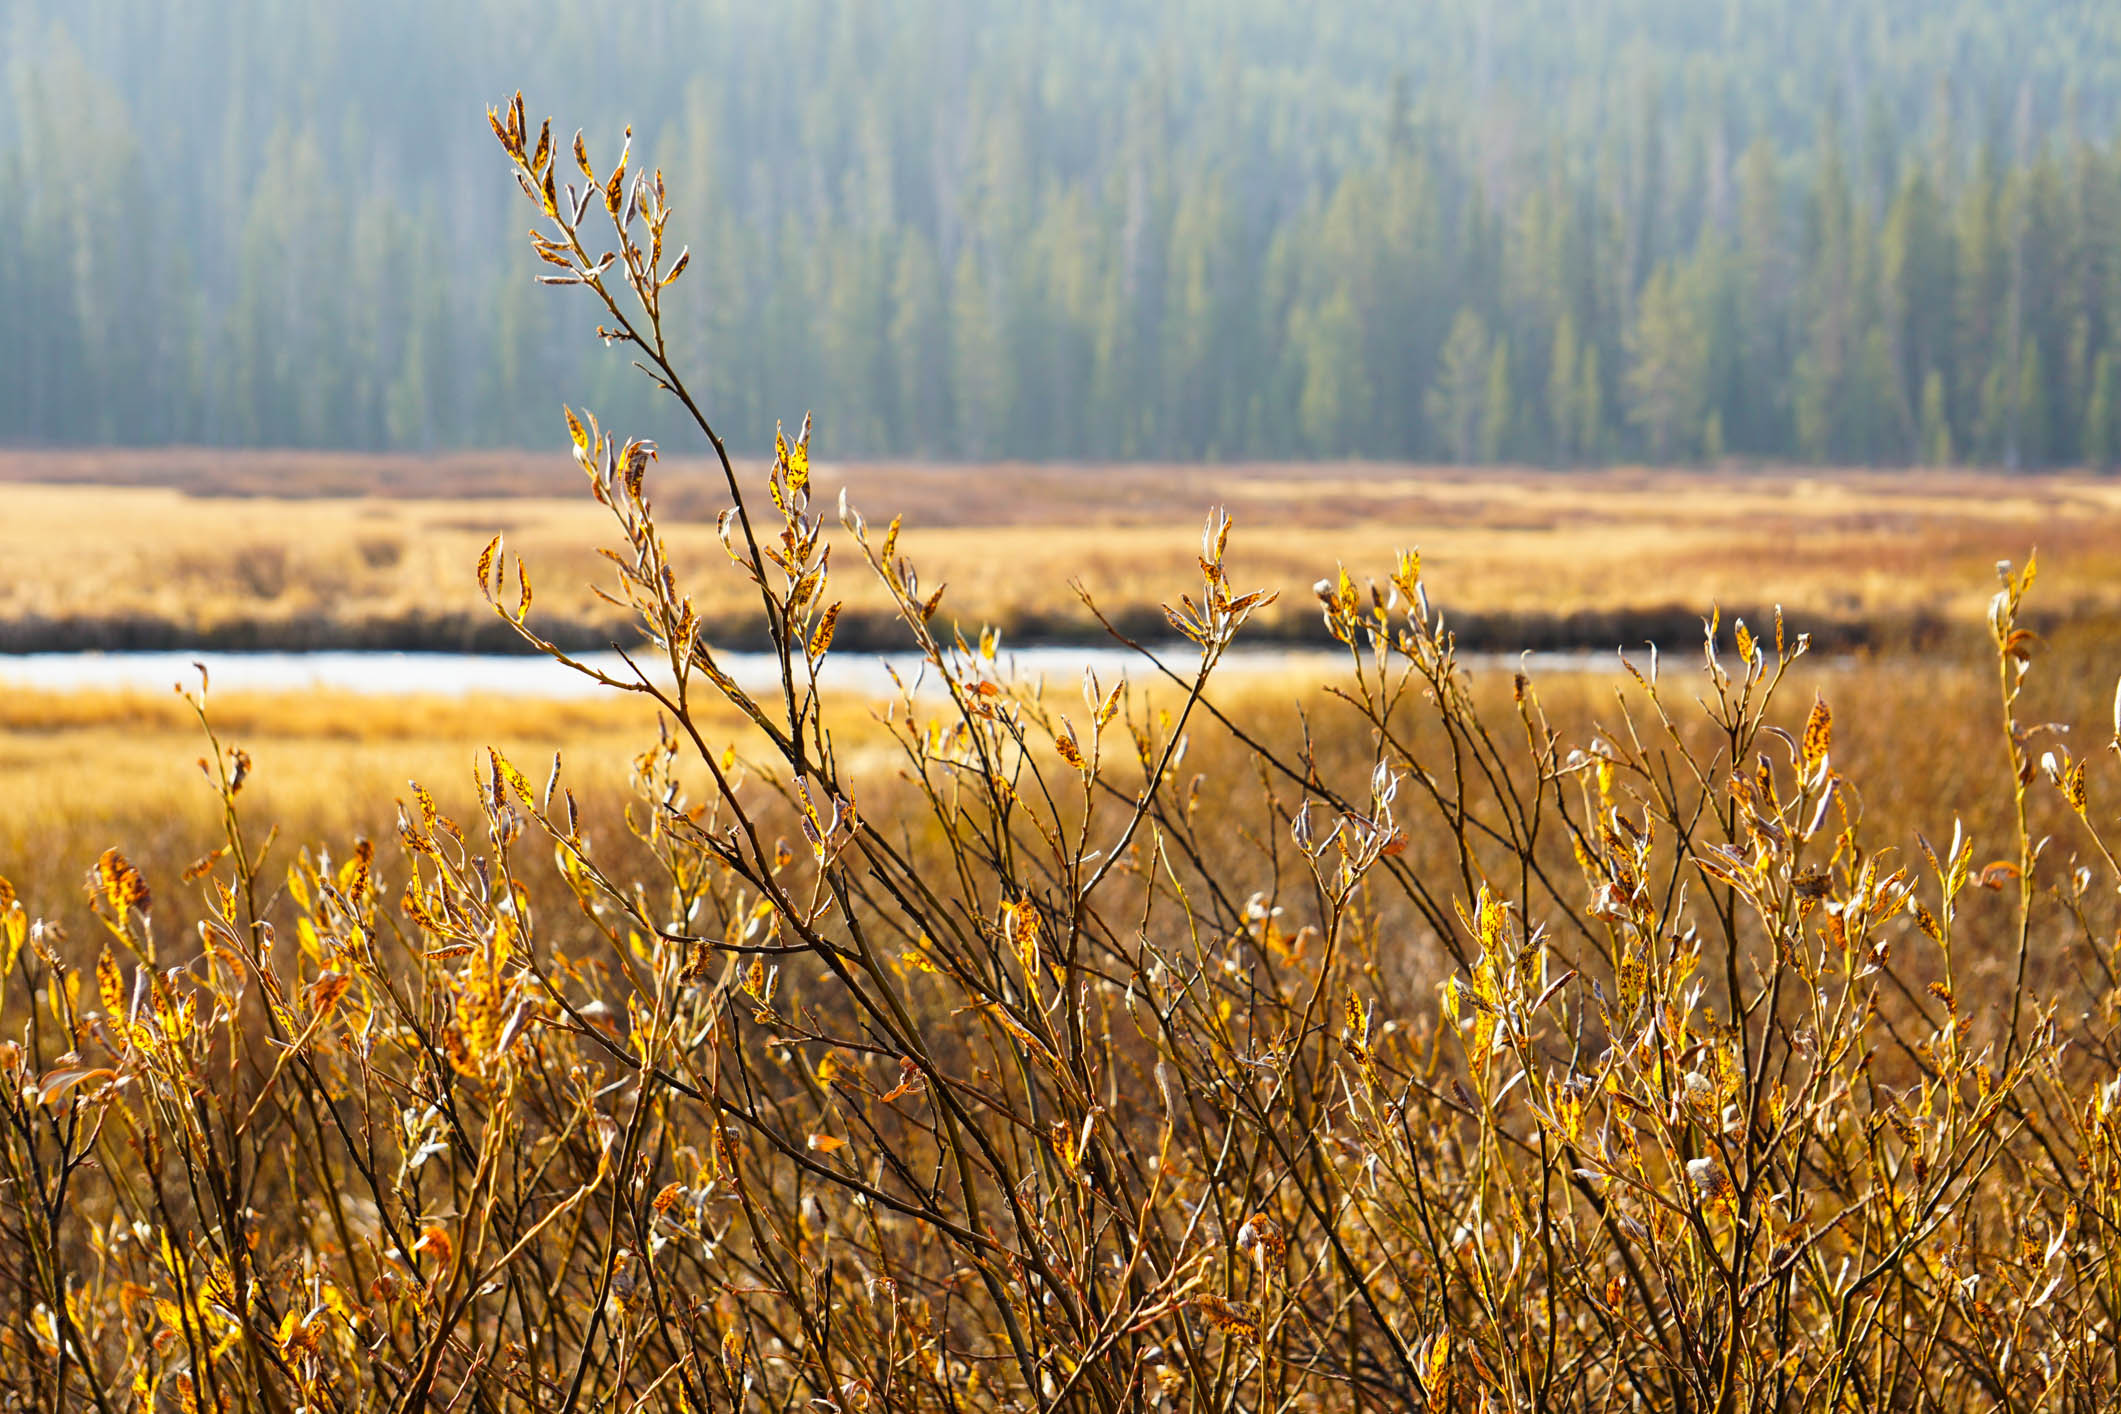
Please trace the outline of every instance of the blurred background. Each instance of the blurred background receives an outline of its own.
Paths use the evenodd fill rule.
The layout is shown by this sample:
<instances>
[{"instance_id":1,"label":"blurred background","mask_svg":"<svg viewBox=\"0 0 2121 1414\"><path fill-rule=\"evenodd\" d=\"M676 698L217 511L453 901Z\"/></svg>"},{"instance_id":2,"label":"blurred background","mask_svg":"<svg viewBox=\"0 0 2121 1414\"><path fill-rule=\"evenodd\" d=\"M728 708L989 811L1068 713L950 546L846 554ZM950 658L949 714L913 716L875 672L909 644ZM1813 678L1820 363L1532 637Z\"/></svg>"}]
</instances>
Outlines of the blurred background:
<instances>
[{"instance_id":1,"label":"blurred background","mask_svg":"<svg viewBox=\"0 0 2121 1414\"><path fill-rule=\"evenodd\" d=\"M2102 466L2121 455L2120 7L2077 0L1344 0L791 1L565 0L1 0L0 443L427 450L551 445L563 393L644 431L667 425L623 359L582 338L587 314L533 285L517 195L481 114L518 87L608 165L631 122L637 159L666 171L695 262L675 301L684 357L733 443L757 451L780 419L818 408L823 454L863 458L1216 460L1327 457L1554 464L1754 458L1835 463Z\"/></svg>"}]
</instances>

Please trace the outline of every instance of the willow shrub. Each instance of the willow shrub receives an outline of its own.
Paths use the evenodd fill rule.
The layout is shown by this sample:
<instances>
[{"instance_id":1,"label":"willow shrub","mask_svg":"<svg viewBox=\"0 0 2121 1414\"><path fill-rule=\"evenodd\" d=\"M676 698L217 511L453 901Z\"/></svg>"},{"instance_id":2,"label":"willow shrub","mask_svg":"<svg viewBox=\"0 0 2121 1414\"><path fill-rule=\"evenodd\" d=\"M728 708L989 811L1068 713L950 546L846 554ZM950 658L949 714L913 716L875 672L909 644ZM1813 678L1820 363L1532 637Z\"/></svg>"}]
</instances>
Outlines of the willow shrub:
<instances>
[{"instance_id":1,"label":"willow shrub","mask_svg":"<svg viewBox=\"0 0 2121 1414\"><path fill-rule=\"evenodd\" d=\"M1206 686L1260 597L1229 583L1226 518L1208 521L1197 588L1168 612L1189 647L1065 702L1002 674L992 645L939 629L941 593L851 506L836 517L926 665L885 718L899 758L888 782L843 769L825 707L835 574L803 434L782 443L764 487L744 486L665 348L662 295L687 264L667 249L662 176L562 155L515 102L492 123L541 219L536 249L697 424L729 478L721 537L775 645L778 687L753 697L719 667L656 522L653 448L568 414L575 455L614 526L612 599L636 616L647 646L605 675L539 638L527 572L496 542L477 565L483 593L530 643L656 711L624 840L590 839L558 759L540 782L491 754L479 820L450 821L416 790L392 846L278 855L241 806L249 758L207 731L226 844L192 871L208 915L195 938L158 938L148 883L114 850L91 882L108 940L93 963L5 890L1 1387L17 1409L1174 1410L2108 1408L2115 1397L2121 1160L2112 1064L2115 861L2090 828L2085 762L2015 716L2033 645L2017 619L2033 570L2006 571L1991 614L2015 838L1991 861L1969 839L1869 841L1857 787L1835 770L1830 706L1778 701L1804 639L1710 622L1698 670L1633 669L1610 732L1564 743L1521 676L1510 709L1486 720L1410 555L1381 583L1321 582L1324 622L1348 653L1332 753L1261 735L1211 702ZM1230 734L1254 762L1256 814L1209 806L1185 763L1192 733ZM2037 837L2027 811L2053 793L2079 818L2072 840ZM524 880L556 870L577 908L540 917ZM748 717L754 751L709 739L707 703Z\"/></svg>"}]
</instances>

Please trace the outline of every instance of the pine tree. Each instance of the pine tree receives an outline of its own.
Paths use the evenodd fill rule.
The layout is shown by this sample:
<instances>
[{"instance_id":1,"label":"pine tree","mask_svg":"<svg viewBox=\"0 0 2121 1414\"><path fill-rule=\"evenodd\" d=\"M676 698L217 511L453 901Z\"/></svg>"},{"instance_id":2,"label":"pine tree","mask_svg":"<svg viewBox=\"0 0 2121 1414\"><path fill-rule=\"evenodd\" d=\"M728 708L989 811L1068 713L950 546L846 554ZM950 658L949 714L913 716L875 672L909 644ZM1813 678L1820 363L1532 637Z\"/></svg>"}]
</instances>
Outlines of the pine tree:
<instances>
[{"instance_id":1,"label":"pine tree","mask_svg":"<svg viewBox=\"0 0 2121 1414\"><path fill-rule=\"evenodd\" d=\"M969 247L959 258L953 283L950 308L950 332L953 367L952 389L956 420L955 452L968 459L982 459L999 454L1008 418L1010 393L1005 340L999 309L973 251Z\"/></svg>"},{"instance_id":2,"label":"pine tree","mask_svg":"<svg viewBox=\"0 0 2121 1414\"><path fill-rule=\"evenodd\" d=\"M1480 438L1480 459L1491 463L1503 460L1512 438L1514 422L1514 401L1512 391L1508 345L1506 340L1496 342L1490 358L1483 405Z\"/></svg>"},{"instance_id":3,"label":"pine tree","mask_svg":"<svg viewBox=\"0 0 2121 1414\"><path fill-rule=\"evenodd\" d=\"M1630 360L1625 379L1631 422L1643 433L1650 458L1658 462L1688 452L1695 433L1702 427L1706 402L1702 378L1707 352L1703 324L1688 292L1667 263L1654 271L1639 297L1636 320L1625 341Z\"/></svg>"},{"instance_id":4,"label":"pine tree","mask_svg":"<svg viewBox=\"0 0 2121 1414\"><path fill-rule=\"evenodd\" d=\"M2083 459L2094 470L2106 471L2114 465L2117 446L2116 412L2121 409L2121 386L2117 386L2117 369L2111 351L2102 350L2095 361L2082 435Z\"/></svg>"},{"instance_id":5,"label":"pine tree","mask_svg":"<svg viewBox=\"0 0 2121 1414\"><path fill-rule=\"evenodd\" d=\"M1607 442L1606 388L1601 372L1601 358L1599 346L1592 344L1587 347L1583 355L1579 394L1576 401L1576 407L1580 420L1576 443L1585 455L1594 458L1602 454Z\"/></svg>"},{"instance_id":6,"label":"pine tree","mask_svg":"<svg viewBox=\"0 0 2121 1414\"><path fill-rule=\"evenodd\" d=\"M2046 465L2050 457L2048 401L2040 342L2029 339L2023 343L2015 402L2018 421L2017 458L2010 463L2013 467L2024 465L2036 467Z\"/></svg>"},{"instance_id":7,"label":"pine tree","mask_svg":"<svg viewBox=\"0 0 2121 1414\"><path fill-rule=\"evenodd\" d=\"M1556 324L1550 357L1547 390L1547 411L1551 457L1557 465L1571 465L1582 446L1578 347L1572 318L1565 310Z\"/></svg>"},{"instance_id":8,"label":"pine tree","mask_svg":"<svg viewBox=\"0 0 2121 1414\"><path fill-rule=\"evenodd\" d=\"M898 450L934 456L950 434L950 392L951 368L940 271L928 242L917 232L907 237L900 250L892 287L889 344L894 414L890 446Z\"/></svg>"},{"instance_id":9,"label":"pine tree","mask_svg":"<svg viewBox=\"0 0 2121 1414\"><path fill-rule=\"evenodd\" d=\"M1361 348L1361 326L1352 300L1343 289L1315 311L1301 310L1292 316L1291 343L1298 350L1303 374L1297 414L1306 447L1317 454L1344 454L1360 449L1359 431L1368 424L1374 393Z\"/></svg>"},{"instance_id":10,"label":"pine tree","mask_svg":"<svg viewBox=\"0 0 2121 1414\"><path fill-rule=\"evenodd\" d=\"M1951 424L1946 405L1944 379L1939 371L1933 368L1925 374L1922 389L1919 434L1921 459L1928 465L1934 467L1948 466L1954 461Z\"/></svg>"},{"instance_id":11,"label":"pine tree","mask_svg":"<svg viewBox=\"0 0 2121 1414\"><path fill-rule=\"evenodd\" d=\"M1493 371L1493 349L1485 321L1472 308L1460 309L1442 351L1438 375L1423 403L1433 429L1453 461L1470 465L1482 450L1482 433L1488 418L1488 401Z\"/></svg>"},{"instance_id":12,"label":"pine tree","mask_svg":"<svg viewBox=\"0 0 2121 1414\"><path fill-rule=\"evenodd\" d=\"M1952 252L1941 205L1927 172L1919 166L1911 169L1895 198L1882 233L1885 322L1894 374L1888 391L1911 455L1922 456L1933 439L1920 404L1926 397L1925 379L1950 356L1951 311L1953 307Z\"/></svg>"}]
</instances>

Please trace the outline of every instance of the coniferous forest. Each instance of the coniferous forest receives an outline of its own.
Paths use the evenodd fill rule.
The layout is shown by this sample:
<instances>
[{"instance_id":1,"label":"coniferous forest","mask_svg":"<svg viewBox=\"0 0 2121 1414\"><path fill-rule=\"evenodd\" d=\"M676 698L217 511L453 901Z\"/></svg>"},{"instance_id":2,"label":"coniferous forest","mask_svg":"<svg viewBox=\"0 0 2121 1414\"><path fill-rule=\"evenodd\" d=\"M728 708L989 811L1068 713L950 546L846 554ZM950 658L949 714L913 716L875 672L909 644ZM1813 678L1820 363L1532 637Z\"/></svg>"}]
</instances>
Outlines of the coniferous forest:
<instances>
[{"instance_id":1,"label":"coniferous forest","mask_svg":"<svg viewBox=\"0 0 2121 1414\"><path fill-rule=\"evenodd\" d=\"M1130 459L1345 457L1575 464L1756 458L1878 464L2106 465L2121 459L2121 10L2074 0L1430 0L1312 7L1289 0L1047 0L996 7L971 0L654 0L615 11L589 0L378 0L354 7L253 0L1 0L0 440L13 445L162 444L420 449L543 443L563 388L652 430L660 413L617 353L581 355L528 257L497 273L489 258L518 220L482 146L481 109L517 83L600 131L633 121L636 157L669 171L694 262L671 322L734 444L754 450L813 405L832 456Z\"/></svg>"}]
</instances>

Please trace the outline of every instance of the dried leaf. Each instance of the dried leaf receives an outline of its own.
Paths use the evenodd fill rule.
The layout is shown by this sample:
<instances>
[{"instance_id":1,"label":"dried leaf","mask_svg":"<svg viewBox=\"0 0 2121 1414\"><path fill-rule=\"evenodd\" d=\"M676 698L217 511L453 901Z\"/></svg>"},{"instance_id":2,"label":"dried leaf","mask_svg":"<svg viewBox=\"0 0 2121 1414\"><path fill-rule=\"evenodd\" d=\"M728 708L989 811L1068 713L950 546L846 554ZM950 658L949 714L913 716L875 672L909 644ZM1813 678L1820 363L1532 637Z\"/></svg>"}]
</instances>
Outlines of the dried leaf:
<instances>
[{"instance_id":1,"label":"dried leaf","mask_svg":"<svg viewBox=\"0 0 2121 1414\"><path fill-rule=\"evenodd\" d=\"M92 1067L73 1066L59 1068L46 1072L38 1081L38 1104L48 1107L76 1088L95 1081L116 1079L116 1071L106 1067Z\"/></svg>"},{"instance_id":2,"label":"dried leaf","mask_svg":"<svg viewBox=\"0 0 2121 1414\"><path fill-rule=\"evenodd\" d=\"M1214 1330L1243 1345L1256 1347L1260 1338L1260 1324L1256 1310L1248 1304L1233 1302L1213 1293L1194 1298L1193 1305Z\"/></svg>"},{"instance_id":3,"label":"dried leaf","mask_svg":"<svg viewBox=\"0 0 2121 1414\"><path fill-rule=\"evenodd\" d=\"M492 602L494 595L492 572L495 558L501 549L503 537L497 533L488 543L477 559L476 574L483 597ZM570 424L573 419L570 412Z\"/></svg>"},{"instance_id":4,"label":"dried leaf","mask_svg":"<svg viewBox=\"0 0 2121 1414\"><path fill-rule=\"evenodd\" d=\"M106 944L99 957L96 969L99 996L107 1023L120 1044L124 1044L129 1035L127 998L122 975L110 949Z\"/></svg>"},{"instance_id":5,"label":"dried leaf","mask_svg":"<svg viewBox=\"0 0 2121 1414\"><path fill-rule=\"evenodd\" d=\"M808 656L814 660L824 656L831 644L842 607L842 602L834 602L823 614L807 645Z\"/></svg>"},{"instance_id":6,"label":"dried leaf","mask_svg":"<svg viewBox=\"0 0 2121 1414\"><path fill-rule=\"evenodd\" d=\"M337 971L327 971L310 987L309 1004L313 1014L320 1017L329 1015L351 987L352 977Z\"/></svg>"},{"instance_id":7,"label":"dried leaf","mask_svg":"<svg viewBox=\"0 0 2121 1414\"><path fill-rule=\"evenodd\" d=\"M104 898L112 910L122 918L130 910L144 913L150 910L152 901L151 893L141 873L115 849L105 849L98 861L96 875Z\"/></svg>"},{"instance_id":8,"label":"dried leaf","mask_svg":"<svg viewBox=\"0 0 2121 1414\"><path fill-rule=\"evenodd\" d=\"M1822 697L1816 697L1805 724L1801 747L1804 774L1807 780L1811 780L1830 753L1832 729L1831 710Z\"/></svg>"},{"instance_id":9,"label":"dried leaf","mask_svg":"<svg viewBox=\"0 0 2121 1414\"><path fill-rule=\"evenodd\" d=\"M497 779L505 781L510 790L518 797L526 809L535 809L532 787L524 774L495 749L489 747L489 757ZM496 805L500 802L497 794Z\"/></svg>"}]
</instances>

